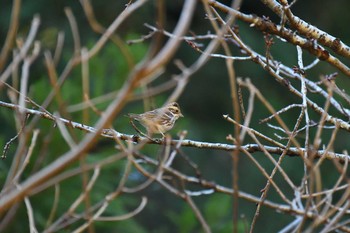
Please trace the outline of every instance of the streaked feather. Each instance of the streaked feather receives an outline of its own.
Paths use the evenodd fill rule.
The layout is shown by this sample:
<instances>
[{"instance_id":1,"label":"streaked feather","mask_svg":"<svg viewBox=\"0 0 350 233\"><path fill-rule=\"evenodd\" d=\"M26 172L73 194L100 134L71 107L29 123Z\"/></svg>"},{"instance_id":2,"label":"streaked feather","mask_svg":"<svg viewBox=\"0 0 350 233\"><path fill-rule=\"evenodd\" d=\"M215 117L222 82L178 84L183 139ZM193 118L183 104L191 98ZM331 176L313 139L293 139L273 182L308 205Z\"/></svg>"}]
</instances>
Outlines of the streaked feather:
<instances>
[{"instance_id":1,"label":"streaked feather","mask_svg":"<svg viewBox=\"0 0 350 233\"><path fill-rule=\"evenodd\" d=\"M179 105L175 102L173 102L161 108L156 109L140 114L135 114L131 113L127 115L130 117L130 118L140 122L147 130L149 134L154 133L159 133L163 135L164 137L164 133L171 129L174 125L176 121L179 117L183 117L182 113L181 113Z\"/></svg>"}]
</instances>

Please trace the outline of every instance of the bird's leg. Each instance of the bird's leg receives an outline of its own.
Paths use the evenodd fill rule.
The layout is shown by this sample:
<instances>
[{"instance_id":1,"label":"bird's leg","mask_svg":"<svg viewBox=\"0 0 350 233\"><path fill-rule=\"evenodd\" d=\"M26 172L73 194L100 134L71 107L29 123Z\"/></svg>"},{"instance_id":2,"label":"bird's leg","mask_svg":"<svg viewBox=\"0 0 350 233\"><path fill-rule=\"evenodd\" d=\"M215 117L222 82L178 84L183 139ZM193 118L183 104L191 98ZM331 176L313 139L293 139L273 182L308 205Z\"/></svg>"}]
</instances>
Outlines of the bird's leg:
<instances>
[{"instance_id":1,"label":"bird's leg","mask_svg":"<svg viewBox=\"0 0 350 233\"><path fill-rule=\"evenodd\" d=\"M129 118L130 120L130 122L133 128L134 128L136 132L149 139L150 139L150 137L142 132L142 131L137 128L132 119L133 118Z\"/></svg>"}]
</instances>

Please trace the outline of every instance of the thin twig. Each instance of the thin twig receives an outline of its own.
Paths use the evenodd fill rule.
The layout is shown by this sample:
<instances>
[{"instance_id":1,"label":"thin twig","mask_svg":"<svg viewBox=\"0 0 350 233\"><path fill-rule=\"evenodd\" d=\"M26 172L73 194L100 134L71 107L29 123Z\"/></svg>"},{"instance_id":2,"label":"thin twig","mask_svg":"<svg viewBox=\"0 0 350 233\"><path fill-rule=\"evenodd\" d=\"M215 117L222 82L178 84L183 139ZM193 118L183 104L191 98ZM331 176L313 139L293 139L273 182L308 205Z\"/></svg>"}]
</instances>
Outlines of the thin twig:
<instances>
[{"instance_id":1,"label":"thin twig","mask_svg":"<svg viewBox=\"0 0 350 233\"><path fill-rule=\"evenodd\" d=\"M96 218L96 221L121 221L129 219L137 215L138 214L145 208L148 201L148 199L147 198L143 196L140 204L137 208L129 213L119 216L101 217Z\"/></svg>"},{"instance_id":2,"label":"thin twig","mask_svg":"<svg viewBox=\"0 0 350 233\"><path fill-rule=\"evenodd\" d=\"M13 60L11 64L8 65L5 71L1 74L0 79L0 84L6 82L6 81L10 76L14 67L16 67L26 56L28 52L32 45L36 35L37 34L40 23L40 17L36 15L33 19L30 30L28 34L27 38L23 46L24 47L21 47L19 52Z\"/></svg>"},{"instance_id":3,"label":"thin twig","mask_svg":"<svg viewBox=\"0 0 350 233\"><path fill-rule=\"evenodd\" d=\"M29 115L27 113L26 117L25 117L21 127L17 134L6 143L4 147L3 152L1 156L1 159L6 159L9 148L13 142L17 139L22 132L26 125L26 123L25 125L27 118L28 120Z\"/></svg>"},{"instance_id":4,"label":"thin twig","mask_svg":"<svg viewBox=\"0 0 350 233\"><path fill-rule=\"evenodd\" d=\"M90 126L62 118L58 118L48 113L26 108L24 110L27 114L36 115L54 122L60 121L67 126L76 129L82 130L88 133L96 133L97 129ZM146 142L150 144L164 144L164 139L153 138L150 140L144 137L121 133L117 131L110 129L105 129L101 132L100 136L113 139L114 137L118 137L122 140L131 141L135 143ZM183 140L181 144L182 147L193 147L201 149L211 149L229 151L237 150L237 146L229 144L222 143L218 143L204 142L192 140ZM302 148L289 148L279 147L265 146L265 149L271 153L279 155L285 150L287 155L294 156L299 156L304 153ZM350 159L350 156L344 154L332 152L327 152L326 154L324 150L315 151L315 157L322 157L324 156L328 159L336 159L343 163L346 159ZM242 146L242 148L250 152L256 152L261 150L257 144L247 144ZM21 108L17 105L16 105L0 101L0 106L16 110L16 109ZM178 142L178 140L171 140L172 145L176 145Z\"/></svg>"}]
</instances>

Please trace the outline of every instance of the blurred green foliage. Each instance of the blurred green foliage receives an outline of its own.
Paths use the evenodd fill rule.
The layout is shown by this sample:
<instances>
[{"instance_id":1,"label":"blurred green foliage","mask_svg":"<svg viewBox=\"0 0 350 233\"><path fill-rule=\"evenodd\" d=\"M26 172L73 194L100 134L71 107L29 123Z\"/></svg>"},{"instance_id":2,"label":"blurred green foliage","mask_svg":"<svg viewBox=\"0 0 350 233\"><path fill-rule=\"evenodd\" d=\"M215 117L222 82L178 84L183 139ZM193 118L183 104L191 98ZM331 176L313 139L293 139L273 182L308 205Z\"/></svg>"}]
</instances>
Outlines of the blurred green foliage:
<instances>
[{"instance_id":1,"label":"blurred green foliage","mask_svg":"<svg viewBox=\"0 0 350 233\"><path fill-rule=\"evenodd\" d=\"M185 119L180 119L172 132L173 136L182 129L188 130L188 139L229 143L225 139L228 134L233 133L233 126L221 118L223 114L233 114L227 71L224 59L211 59L207 65L194 75L179 100ZM149 199L146 208L138 215L126 221L94 224L97 232L201 232L201 226L189 206L169 193L165 193L159 185L155 184L143 192ZM89 27L78 1L28 1L23 1L19 33L26 36L33 14L40 14L42 21L39 37L43 42L44 50L54 51L58 31L65 31L65 48L57 70L60 75L73 52L73 44L68 22L64 15L64 7L71 7L77 20L83 46L91 48L99 37ZM110 41L89 63L91 98L119 90L127 77L131 68L121 50ZM305 17L318 26L342 38L345 42L350 40L346 35L350 35L349 28L344 23L349 21L349 13L338 14L338 9L348 9L349 1L335 1L328 7L328 1L318 1L317 5L308 1L299 1L294 8L301 18ZM204 178L230 187L232 175L229 152L207 151L185 148L184 153L199 166ZM291 103L297 99L290 95L256 64L249 62L235 62L237 76L244 78L249 77L264 95L268 94L270 103L278 110ZM201 210L214 232L232 232L232 198L221 194L214 194L205 197L193 198ZM122 41L139 38L149 30L141 25L147 23L156 24L152 7L148 6L142 9L122 26L121 30L117 32ZM96 183L91 202L97 201L116 188L123 172L126 160L122 160L105 169ZM239 178L241 190L258 195L267 181L243 154L240 160ZM40 105L51 90L45 67L41 59L33 65L30 80L30 97ZM50 149L50 156L41 163L47 164L69 149L51 122L41 119L37 127L41 129L38 148L45 142L46 135L52 137L55 147ZM53 204L54 188L50 188L40 194L34 196L30 199L35 211L35 219L39 231L44 229L50 210ZM62 99L67 106L82 102L81 66L76 66L62 88ZM81 193L82 183L81 177L75 177L66 182L62 182L59 189L62 196L58 209L58 214L66 211L77 196ZM104 25L108 25L123 8L126 2L110 1L93 1L97 17ZM290 216L284 217L269 209L263 208L256 229L262 227L263 232L275 232L290 221ZM122 215L136 208L141 201L139 196L123 195L111 203L106 214L112 216ZM276 43L272 48L273 56L291 67L296 64L296 52L294 47L275 39ZM16 133L11 110L0 108L0 118L2 125L0 136L0 142L3 146ZM263 54L264 50L263 35L247 25L239 22L241 36L250 46ZM128 112L143 112L142 102L138 101L127 106L112 125L121 132L135 133L124 114ZM102 139L87 157L88 163L115 152L112 142ZM240 213L245 216L240 219L238 229L242 232L246 232L255 210L255 204L240 201ZM264 125L259 124L259 120L270 115L261 104L257 102L251 126L272 137L273 133ZM14 221L7 232L28 232L27 213L22 204ZM12 1L3 1L0 12L3 18L0 22L0 44L4 40L10 16ZM147 53L148 41L142 44L124 45L135 65ZM289 165L284 167L293 180L298 181L303 167L302 162L297 158L288 158L283 162ZM190 65L199 55L184 43L176 55L186 65ZM181 9L181 3L171 2L167 9L167 28L171 29ZM8 159L0 162L0 183L4 184L16 145L16 141L9 150ZM211 28L202 14L197 12L195 16L192 31L204 33ZM68 118L91 125L100 117L89 110L90 121L85 122L81 112L66 114ZM318 74L334 72L334 68L322 63L309 74L315 82L319 79ZM245 1L241 11L263 15L268 12L261 12L262 6L257 7L254 1ZM255 153L256 159L270 173L274 167L262 153ZM161 78L166 80L179 71L171 63ZM294 114L283 114L283 118L291 128L297 121ZM133 171L129 181L131 185L144 179L137 171ZM161 154L158 147L150 145L145 147L144 154ZM157 105L161 105L167 97L165 93L153 99ZM51 112L56 112L59 104L55 101L47 108ZM179 159L174 162L178 169L190 169L184 167L184 162ZM343 146L348 138L341 136L335 146ZM288 187L282 177L276 177L276 181L283 187ZM266 225L273 217L279 215L279 223ZM96 105L102 112L110 101ZM25 173L26 178L36 164L28 167ZM278 199L278 196L272 189L269 197ZM80 224L76 223L72 228L62 230L61 232L69 232ZM84 132L73 132L77 140ZM246 90L243 90L245 104L248 97ZM306 61L312 62L311 57L305 54ZM332 176L327 176L331 185L334 181ZM322 15L315 12L323 12L326 5L328 10ZM349 80L341 81L348 88ZM6 94L0 93L1 99L6 99ZM325 142L329 137L329 133L325 131ZM38 157L34 156L32 162Z\"/></svg>"}]
</instances>

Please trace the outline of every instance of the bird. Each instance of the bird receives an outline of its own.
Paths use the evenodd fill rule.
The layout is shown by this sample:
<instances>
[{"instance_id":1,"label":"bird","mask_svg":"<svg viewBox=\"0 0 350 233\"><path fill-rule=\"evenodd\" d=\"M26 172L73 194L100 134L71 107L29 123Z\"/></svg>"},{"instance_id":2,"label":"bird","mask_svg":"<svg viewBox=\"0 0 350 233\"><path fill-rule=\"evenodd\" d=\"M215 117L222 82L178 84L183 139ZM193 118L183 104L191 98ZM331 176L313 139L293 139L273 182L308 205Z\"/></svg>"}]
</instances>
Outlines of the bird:
<instances>
[{"instance_id":1,"label":"bird","mask_svg":"<svg viewBox=\"0 0 350 233\"><path fill-rule=\"evenodd\" d=\"M138 121L144 127L145 127L149 136L153 134L160 134L165 137L164 133L172 129L176 121L181 117L183 117L183 113L182 115L179 104L175 102L171 102L163 107L159 108L139 114L129 113L128 116L130 119Z\"/></svg>"}]
</instances>

